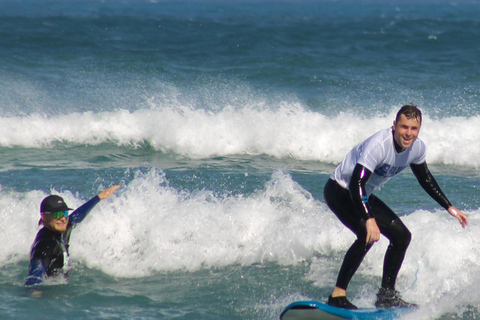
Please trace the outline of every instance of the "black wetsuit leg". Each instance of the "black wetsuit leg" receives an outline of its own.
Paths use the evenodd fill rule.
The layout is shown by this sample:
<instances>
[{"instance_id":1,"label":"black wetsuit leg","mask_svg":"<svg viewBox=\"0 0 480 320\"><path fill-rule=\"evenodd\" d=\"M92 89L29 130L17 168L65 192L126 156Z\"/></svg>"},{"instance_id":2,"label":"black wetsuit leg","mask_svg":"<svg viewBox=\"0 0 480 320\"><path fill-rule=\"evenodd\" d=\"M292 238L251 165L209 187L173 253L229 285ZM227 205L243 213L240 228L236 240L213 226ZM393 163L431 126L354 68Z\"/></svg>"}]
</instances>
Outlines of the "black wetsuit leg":
<instances>
[{"instance_id":1,"label":"black wetsuit leg","mask_svg":"<svg viewBox=\"0 0 480 320\"><path fill-rule=\"evenodd\" d=\"M336 286L346 290L351 279L360 265L372 245L366 243L366 223L365 219L357 210L350 195L349 191L343 188L334 181L329 179L324 190L324 199L329 207L346 227L356 234L357 238L347 252L338 276ZM397 275L402 263L411 238L411 234L395 213L378 198L372 194L369 198L369 202L372 212L375 216L376 221L382 234L391 241L385 256L382 283L382 287L389 288L394 288Z\"/></svg>"},{"instance_id":2,"label":"black wetsuit leg","mask_svg":"<svg viewBox=\"0 0 480 320\"><path fill-rule=\"evenodd\" d=\"M346 290L351 279L360 265L371 246L366 243L366 227L365 220L358 212L351 198L349 191L331 179L329 179L324 190L324 199L329 207L346 227L356 234L357 238L345 255L342 265L337 278L336 286Z\"/></svg>"},{"instance_id":3,"label":"black wetsuit leg","mask_svg":"<svg viewBox=\"0 0 480 320\"><path fill-rule=\"evenodd\" d=\"M406 252L411 240L411 233L401 220L384 202L372 194L369 198L370 205L375 215L375 218L381 232L390 242L386 252L384 260L382 284L382 288L395 289L395 285L398 273L403 262Z\"/></svg>"}]
</instances>

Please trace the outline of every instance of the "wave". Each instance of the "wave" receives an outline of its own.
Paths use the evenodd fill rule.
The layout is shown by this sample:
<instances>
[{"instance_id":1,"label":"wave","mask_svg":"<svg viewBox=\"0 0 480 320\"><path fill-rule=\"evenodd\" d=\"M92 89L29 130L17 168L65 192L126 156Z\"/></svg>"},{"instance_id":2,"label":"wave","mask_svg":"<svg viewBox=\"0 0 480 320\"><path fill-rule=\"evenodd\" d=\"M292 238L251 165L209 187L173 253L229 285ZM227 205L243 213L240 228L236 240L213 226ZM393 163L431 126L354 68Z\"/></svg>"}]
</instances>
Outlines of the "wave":
<instances>
[{"instance_id":1,"label":"wave","mask_svg":"<svg viewBox=\"0 0 480 320\"><path fill-rule=\"evenodd\" d=\"M308 260L311 264L307 276L320 287L333 286L340 258L354 240L353 234L345 228L321 201L316 200L287 174L277 170L261 191L247 196L218 196L207 190L180 191L170 187L164 172L153 169L145 173L138 173L136 178L109 199L99 204L86 219L72 232L71 247L72 259L116 277L147 277L157 272L188 271L239 264L248 265L270 261L283 265L294 265ZM414 235L398 281L398 288L405 292L405 296L424 305L442 305L459 299L477 305L480 298L470 294L478 291L475 286L478 281L480 252L476 244L479 240L478 211L468 213L471 225L465 230L443 210L433 211L417 210L401 218ZM0 239L3 245L0 254L2 265L27 260L30 245L36 233L38 218L38 204L46 194L37 190L26 193L0 193L1 215L4 222L0 228ZM358 274L363 277L374 278L381 276L381 262L388 242L383 238L368 254ZM85 201L67 191L61 193L70 206L77 207ZM417 289L408 291L413 285Z\"/></svg>"},{"instance_id":2,"label":"wave","mask_svg":"<svg viewBox=\"0 0 480 320\"><path fill-rule=\"evenodd\" d=\"M312 196L298 185L290 176L280 171L276 172L264 189L248 196L243 195L233 196L217 195L210 190L180 191L170 186L163 171L155 169L145 173L138 171L136 177L108 200L99 204L82 224L78 225L72 235L72 258L84 261L87 265L117 276L144 276L156 271L166 271L183 269L194 270L207 266L226 265L238 263L247 264L268 260L291 261L306 258L312 250L305 234L306 244L301 244L295 231L308 228L309 222L305 217L313 215L316 207L324 205L313 200ZM0 238L5 244L0 252L1 261L6 264L27 258L30 244L36 233L39 216L38 205L46 195L43 191L31 191L23 193L5 191L0 193L1 217L7 222L0 228L1 234ZM86 201L68 191L62 193L52 189L53 193L61 195L71 207L77 207ZM291 225L285 230L285 224ZM292 232L289 237L285 233Z\"/></svg>"},{"instance_id":3,"label":"wave","mask_svg":"<svg viewBox=\"0 0 480 320\"><path fill-rule=\"evenodd\" d=\"M340 112L335 116L329 116L308 110L295 103L286 103L275 109L264 109L255 107L235 108L227 107L219 111L202 110L187 108L142 109L134 111L122 110L108 112L94 112L74 113L49 117L40 114L18 117L0 117L0 146L7 148L11 147L38 148L53 148L59 144L80 145L98 145L105 143L136 148L146 144L155 150L195 159L237 155L265 155L278 158L293 158L301 160L311 160L334 164L339 162L350 149L378 130L391 126L395 115L393 111L387 115L373 115L369 118L357 116L352 112ZM464 117L432 118L425 114L420 137L428 146L428 163L464 166L476 168L480 165L480 133L477 129L480 123L480 116Z\"/></svg>"}]
</instances>

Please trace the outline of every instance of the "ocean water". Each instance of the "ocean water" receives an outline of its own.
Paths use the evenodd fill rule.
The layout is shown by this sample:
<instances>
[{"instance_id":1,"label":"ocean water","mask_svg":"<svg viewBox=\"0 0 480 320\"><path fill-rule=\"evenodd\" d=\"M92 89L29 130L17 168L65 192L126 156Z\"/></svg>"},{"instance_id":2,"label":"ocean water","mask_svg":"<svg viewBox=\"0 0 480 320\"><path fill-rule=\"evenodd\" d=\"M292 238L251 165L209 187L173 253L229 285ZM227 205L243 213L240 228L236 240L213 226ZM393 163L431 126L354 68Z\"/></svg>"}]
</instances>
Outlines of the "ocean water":
<instances>
[{"instance_id":1,"label":"ocean water","mask_svg":"<svg viewBox=\"0 0 480 320\"><path fill-rule=\"evenodd\" d=\"M325 1L255 0L250 1L72 0L0 0L0 262L0 319L99 319L276 320L285 306L296 300L325 300L332 290L343 255L355 238L324 205L323 187L333 169L351 148L378 130L391 126L396 112L403 104L416 103L425 115L420 137L427 143L429 167L451 201L468 215L470 224L465 230L424 192L407 169L377 193L408 225L414 237L399 275L398 288L404 298L421 306L404 319L480 319L480 218L479 214L480 156L480 70L480 3L475 0L382 1L378 0ZM106 187L119 183L122 187L113 197L101 202L73 232L71 242L72 271L68 281L52 280L40 288L40 297L22 285L28 268L29 250L36 233L41 199L50 193L62 195L71 207L77 207ZM381 277L383 255L388 243L383 237L371 250L349 286L349 298L359 306L372 308Z\"/></svg>"}]
</instances>

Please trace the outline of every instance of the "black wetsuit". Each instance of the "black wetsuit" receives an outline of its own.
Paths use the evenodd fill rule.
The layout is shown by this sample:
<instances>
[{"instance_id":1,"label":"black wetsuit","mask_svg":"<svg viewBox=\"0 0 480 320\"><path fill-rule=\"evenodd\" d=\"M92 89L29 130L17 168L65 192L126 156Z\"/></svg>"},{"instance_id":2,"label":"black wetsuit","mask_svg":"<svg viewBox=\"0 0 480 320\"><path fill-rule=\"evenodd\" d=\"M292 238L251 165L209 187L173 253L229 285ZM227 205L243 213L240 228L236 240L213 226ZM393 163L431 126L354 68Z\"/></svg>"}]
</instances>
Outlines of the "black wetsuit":
<instances>
[{"instance_id":1,"label":"black wetsuit","mask_svg":"<svg viewBox=\"0 0 480 320\"><path fill-rule=\"evenodd\" d=\"M28 274L26 278L25 285L32 285L41 283L48 277L56 275L65 271L64 269L68 252L70 236L73 227L80 223L100 200L99 196L95 196L72 213L69 217L69 221L66 232L60 233L56 232L44 227L37 233L36 237L31 249L30 256L30 262Z\"/></svg>"},{"instance_id":2,"label":"black wetsuit","mask_svg":"<svg viewBox=\"0 0 480 320\"><path fill-rule=\"evenodd\" d=\"M327 204L345 226L355 233L357 238L347 252L338 276L336 286L346 290L350 281L372 244L366 244L367 231L366 226L366 220L374 217L381 233L391 241L385 256L382 283L382 288L394 289L397 275L402 264L406 251L411 239L411 233L396 214L381 200L372 194L367 197L365 186L373 173L362 165L357 163L354 168L347 190L331 178L327 183L324 190L324 198ZM425 162L418 164L410 164L410 168L425 191L445 209L449 208L451 204L441 190L428 168ZM396 144L395 145L396 152L402 152Z\"/></svg>"}]
</instances>

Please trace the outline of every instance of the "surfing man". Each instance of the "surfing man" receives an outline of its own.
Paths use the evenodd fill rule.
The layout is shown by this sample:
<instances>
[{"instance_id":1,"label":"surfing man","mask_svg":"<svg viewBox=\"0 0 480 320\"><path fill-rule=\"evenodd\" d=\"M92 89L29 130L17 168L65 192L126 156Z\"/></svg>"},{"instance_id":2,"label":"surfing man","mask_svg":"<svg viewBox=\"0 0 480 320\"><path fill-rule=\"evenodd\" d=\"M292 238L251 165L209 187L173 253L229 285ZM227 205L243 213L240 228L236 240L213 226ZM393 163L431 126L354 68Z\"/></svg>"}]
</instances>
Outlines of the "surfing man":
<instances>
[{"instance_id":1,"label":"surfing man","mask_svg":"<svg viewBox=\"0 0 480 320\"><path fill-rule=\"evenodd\" d=\"M392 127L379 131L351 150L340 165L335 170L325 186L324 197L327 204L344 225L356 234L357 238L347 252L337 278L336 286L328 300L329 305L349 309L358 309L346 297L347 286L369 250L382 234L389 239L390 243L385 254L381 287L377 295L376 307L411 307L416 306L403 300L395 289L396 279L411 238L410 232L395 213L372 192L377 189L409 165L422 188L465 227L468 221L466 216L449 202L430 172L425 161L426 153L426 146L418 137L422 122L421 112L415 105L406 105L399 110Z\"/></svg>"},{"instance_id":2,"label":"surfing man","mask_svg":"<svg viewBox=\"0 0 480 320\"><path fill-rule=\"evenodd\" d=\"M41 218L38 224L43 224L43 227L37 234L30 253L30 263L25 285L29 286L42 283L47 277L65 274L68 272L69 240L72 229L86 217L96 204L112 195L121 186L115 185L101 192L69 215L69 210L71 210L60 196L54 195L50 195L43 200L40 207Z\"/></svg>"}]
</instances>

